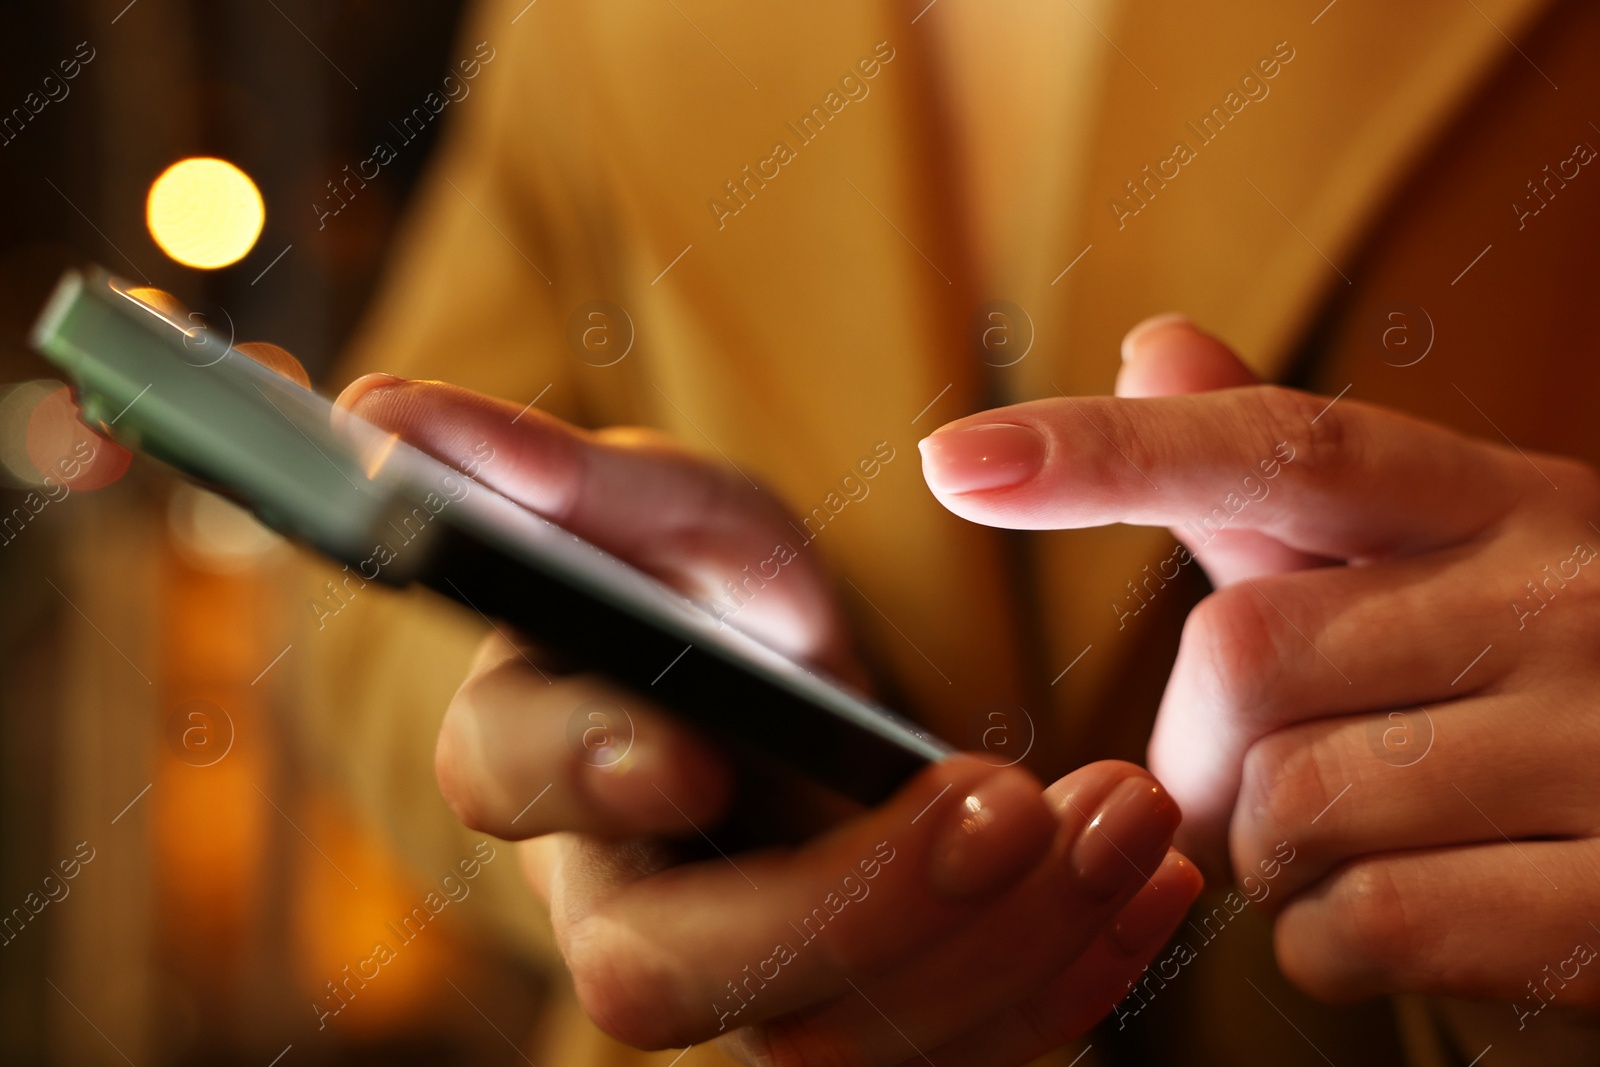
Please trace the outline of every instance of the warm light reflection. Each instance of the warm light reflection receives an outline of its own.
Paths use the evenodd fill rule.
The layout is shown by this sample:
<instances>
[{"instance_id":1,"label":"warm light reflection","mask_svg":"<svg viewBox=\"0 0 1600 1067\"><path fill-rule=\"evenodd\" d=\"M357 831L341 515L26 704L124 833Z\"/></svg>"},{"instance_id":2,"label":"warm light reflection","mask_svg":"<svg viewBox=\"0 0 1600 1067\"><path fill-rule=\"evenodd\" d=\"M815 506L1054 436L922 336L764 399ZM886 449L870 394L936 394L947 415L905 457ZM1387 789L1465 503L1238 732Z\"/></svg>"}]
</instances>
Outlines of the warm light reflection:
<instances>
[{"instance_id":1,"label":"warm light reflection","mask_svg":"<svg viewBox=\"0 0 1600 1067\"><path fill-rule=\"evenodd\" d=\"M399 440L399 435L391 433L375 448L370 451L363 459L364 472L369 480L374 479L387 461Z\"/></svg>"},{"instance_id":2,"label":"warm light reflection","mask_svg":"<svg viewBox=\"0 0 1600 1067\"><path fill-rule=\"evenodd\" d=\"M174 164L162 173L151 186L147 202L147 225L154 240L170 257L186 266L213 270L236 262L250 251L263 228L265 212L262 197L251 178L231 163L215 158L189 158Z\"/></svg>"},{"instance_id":3,"label":"warm light reflection","mask_svg":"<svg viewBox=\"0 0 1600 1067\"><path fill-rule=\"evenodd\" d=\"M39 483L48 499L64 487L76 491L101 489L117 481L129 467L132 454L127 449L90 429L81 419L78 406L69 387L59 384L36 403L29 414L25 435L26 454L33 467L39 474Z\"/></svg>"},{"instance_id":4,"label":"warm light reflection","mask_svg":"<svg viewBox=\"0 0 1600 1067\"><path fill-rule=\"evenodd\" d=\"M171 293L154 287L142 286L126 287L114 281L110 288L137 306L190 336L194 335L188 311Z\"/></svg>"},{"instance_id":5,"label":"warm light reflection","mask_svg":"<svg viewBox=\"0 0 1600 1067\"><path fill-rule=\"evenodd\" d=\"M28 450L28 432L33 414L43 400L60 387L60 383L53 381L30 381L0 388L0 485L34 487L42 484L42 475L33 462Z\"/></svg>"}]
</instances>

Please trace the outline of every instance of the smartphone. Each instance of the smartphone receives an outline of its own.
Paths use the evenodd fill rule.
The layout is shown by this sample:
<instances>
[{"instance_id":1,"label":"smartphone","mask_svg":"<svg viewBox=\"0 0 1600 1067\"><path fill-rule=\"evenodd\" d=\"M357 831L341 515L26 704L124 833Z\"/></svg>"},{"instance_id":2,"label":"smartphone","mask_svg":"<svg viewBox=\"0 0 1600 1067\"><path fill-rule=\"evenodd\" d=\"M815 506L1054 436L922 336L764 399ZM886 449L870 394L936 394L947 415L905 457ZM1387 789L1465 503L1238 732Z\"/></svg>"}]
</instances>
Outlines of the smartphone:
<instances>
[{"instance_id":1,"label":"smartphone","mask_svg":"<svg viewBox=\"0 0 1600 1067\"><path fill-rule=\"evenodd\" d=\"M854 691L781 654L653 578L373 425L342 412L336 429L332 402L260 365L166 294L90 269L65 273L34 327L32 345L71 379L85 421L97 431L240 503L270 527L371 579L401 586L418 583L517 630L550 649L574 669L598 672L674 713L738 753L770 759L809 780L866 804L879 803L924 766L951 753L950 746Z\"/></svg>"}]
</instances>

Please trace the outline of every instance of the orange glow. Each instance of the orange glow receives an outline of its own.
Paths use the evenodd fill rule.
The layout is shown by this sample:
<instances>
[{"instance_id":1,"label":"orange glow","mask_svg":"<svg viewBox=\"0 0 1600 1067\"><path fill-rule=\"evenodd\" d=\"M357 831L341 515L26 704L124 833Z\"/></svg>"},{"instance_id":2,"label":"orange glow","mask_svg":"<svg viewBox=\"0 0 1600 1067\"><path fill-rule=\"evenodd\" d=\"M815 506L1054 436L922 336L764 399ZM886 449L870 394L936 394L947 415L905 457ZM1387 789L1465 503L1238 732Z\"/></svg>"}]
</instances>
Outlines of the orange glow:
<instances>
[{"instance_id":1,"label":"orange glow","mask_svg":"<svg viewBox=\"0 0 1600 1067\"><path fill-rule=\"evenodd\" d=\"M375 448L369 456L365 458L364 472L369 480L375 478L393 452L394 446L399 442L399 435L390 433L382 443Z\"/></svg>"},{"instance_id":2,"label":"orange glow","mask_svg":"<svg viewBox=\"0 0 1600 1067\"><path fill-rule=\"evenodd\" d=\"M29 415L26 430L26 453L40 476L37 484L50 485L52 480L79 491L96 490L116 482L129 467L133 453L87 427L79 417L79 410L68 387L60 386L40 400Z\"/></svg>"},{"instance_id":3,"label":"orange glow","mask_svg":"<svg viewBox=\"0 0 1600 1067\"><path fill-rule=\"evenodd\" d=\"M414 930L404 922L432 891L437 898L438 884L418 884L377 839L367 836L330 796L312 791L302 799L296 815L308 836L329 853L326 860L308 849L300 849L292 872L295 906L293 919L294 955L308 1022L320 1018L316 1005L332 1013L325 1024L336 1031L373 1035L426 1026L449 1003L440 999L442 974L460 973L466 963L461 949L459 908L448 903L438 917L440 930L431 923ZM380 943L393 955L374 972L373 956Z\"/></svg>"},{"instance_id":4,"label":"orange glow","mask_svg":"<svg viewBox=\"0 0 1600 1067\"><path fill-rule=\"evenodd\" d=\"M221 159L197 157L183 160L167 168L152 184L147 201L147 225L154 240L171 258L184 265L205 270L227 266L243 258L253 247L264 225L265 213L263 200L254 182L241 169Z\"/></svg>"}]
</instances>

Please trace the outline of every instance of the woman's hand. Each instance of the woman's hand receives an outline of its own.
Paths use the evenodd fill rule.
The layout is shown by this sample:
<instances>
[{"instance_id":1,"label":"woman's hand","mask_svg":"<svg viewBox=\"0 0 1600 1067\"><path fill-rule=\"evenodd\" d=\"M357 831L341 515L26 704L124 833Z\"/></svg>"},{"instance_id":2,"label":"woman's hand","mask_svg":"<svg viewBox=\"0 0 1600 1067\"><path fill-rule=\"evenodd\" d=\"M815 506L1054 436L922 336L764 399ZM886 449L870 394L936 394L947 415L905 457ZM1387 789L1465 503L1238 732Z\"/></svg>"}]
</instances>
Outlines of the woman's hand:
<instances>
[{"instance_id":1,"label":"woman's hand","mask_svg":"<svg viewBox=\"0 0 1600 1067\"><path fill-rule=\"evenodd\" d=\"M980 523L1017 528L1068 528L1119 522L1168 525L1219 586L1189 617L1150 748L1151 764L1186 811L1182 843L1247 875L1285 839L1296 851L1279 880L1276 950L1285 973L1312 994L1341 1000L1397 990L1512 999L1523 1022L1548 1002L1600 1006L1599 928L1600 814L1600 720L1594 697L1600 682L1600 479L1587 464L1470 439L1383 409L1261 385L1223 345L1183 321L1164 317L1130 333L1117 398L1052 399L983 413L948 425L922 443L927 481L950 510ZM1165 577L1189 560L1178 552Z\"/></svg>"},{"instance_id":2,"label":"woman's hand","mask_svg":"<svg viewBox=\"0 0 1600 1067\"><path fill-rule=\"evenodd\" d=\"M1200 889L1198 872L1169 846L1179 811L1159 785L1138 767L1107 763L1083 768L1044 791L1026 772L963 755L929 768L878 809L860 811L805 845L682 862L678 842L711 844L734 796L719 752L673 718L594 677L561 675L539 651L493 634L448 710L436 752L439 784L455 811L473 828L519 840L534 889L550 904L555 931L583 1007L602 1028L629 1044L657 1048L718 1039L729 1053L754 1064L890 1064L932 1057L940 1064L1020 1064L1081 1034L1107 1013L1173 930ZM783 509L744 480L643 431L586 433L541 414L442 384L369 376L346 389L341 405L449 462L474 465L478 480L692 595L709 596L792 535ZM860 677L818 560L805 549L739 611L738 623L797 656ZM632 723L630 746L600 731L601 745L571 744L573 715L594 701L625 709Z\"/></svg>"}]
</instances>

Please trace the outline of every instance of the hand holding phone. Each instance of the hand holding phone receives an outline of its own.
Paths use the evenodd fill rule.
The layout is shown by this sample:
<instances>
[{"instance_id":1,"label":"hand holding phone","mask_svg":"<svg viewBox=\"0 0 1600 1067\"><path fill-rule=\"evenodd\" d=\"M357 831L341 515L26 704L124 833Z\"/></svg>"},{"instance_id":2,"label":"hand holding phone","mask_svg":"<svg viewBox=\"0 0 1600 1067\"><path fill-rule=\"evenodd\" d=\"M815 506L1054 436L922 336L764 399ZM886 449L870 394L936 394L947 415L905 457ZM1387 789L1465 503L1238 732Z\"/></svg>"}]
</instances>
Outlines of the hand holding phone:
<instances>
[{"instance_id":1,"label":"hand holding phone","mask_svg":"<svg viewBox=\"0 0 1600 1067\"><path fill-rule=\"evenodd\" d=\"M922 1062L919 1049L941 1064L1019 1064L1082 1032L1109 1009L1166 938L1200 887L1199 875L1169 844L1178 810L1146 773L1123 763L1081 768L1044 793L1029 774L962 755L930 767L876 809L855 811L803 845L741 853L719 831L734 800L727 765L675 717L633 700L632 747L620 763L606 746L585 750L562 743L572 706L629 700L599 677L563 674L538 652L491 634L445 715L436 764L441 786L457 813L472 827L518 840L534 888L546 901L581 1003L600 1026L628 1043L657 1049L713 1039L740 1061L763 1063L780 1047L792 1062L833 1061L841 1048L860 1064ZM477 472L510 498L558 519L592 542L691 594L730 578L788 528L783 511L739 476L639 430L587 433L531 411L512 423L518 407L446 385L373 376L350 385L339 401L354 413L461 467L487 442L494 458ZM749 602L743 623L770 644L849 676L848 643L822 567L797 560ZM675 842L700 842L703 829L727 849L684 864Z\"/></svg>"},{"instance_id":2,"label":"hand holding phone","mask_svg":"<svg viewBox=\"0 0 1600 1067\"><path fill-rule=\"evenodd\" d=\"M794 537L784 507L732 470L706 461L659 435L638 428L587 432L541 412L440 382L411 382L375 373L350 384L336 401L339 409L398 436L524 508L530 509L696 601L715 601L725 582ZM689 833L719 824L731 795L731 772L702 736L648 701L591 671L564 672L559 649L541 648L502 626L487 638L475 671L446 721L439 756L441 783L452 806L478 828L515 839L542 825L605 832ZM802 550L772 578L747 591L736 622L775 650L847 679L863 678L819 557ZM460 723L461 706L486 689L505 688L510 667L532 688L493 722ZM531 797L518 791L542 776L578 787L569 794L554 790L533 810L522 812ZM754 718L775 711L754 705L745 712Z\"/></svg>"},{"instance_id":3,"label":"hand holding phone","mask_svg":"<svg viewBox=\"0 0 1600 1067\"><path fill-rule=\"evenodd\" d=\"M547 517L615 537L628 526L584 519L609 501L609 493L566 497L559 464L519 488L527 507L475 477L488 459L477 440L469 456L436 447L455 467L287 379L186 313L168 294L120 282L99 269L67 273L35 326L34 345L71 376L86 420L101 431L240 501L270 526L344 564L354 580L424 585L540 640L570 663L606 676L684 717L742 754L745 766L774 763L859 802L880 801L927 763L949 754L948 746L820 672L817 663L840 653L806 635L807 621L791 611L769 645L746 632L784 598L769 595L744 619L733 621ZM615 487L672 515L684 512L685 500L659 491L681 483L649 481ZM447 434L464 432L445 410L432 428ZM651 546L642 542L632 554L649 565ZM495 415L515 427L526 409ZM674 545L667 542L658 557L670 560Z\"/></svg>"}]
</instances>

